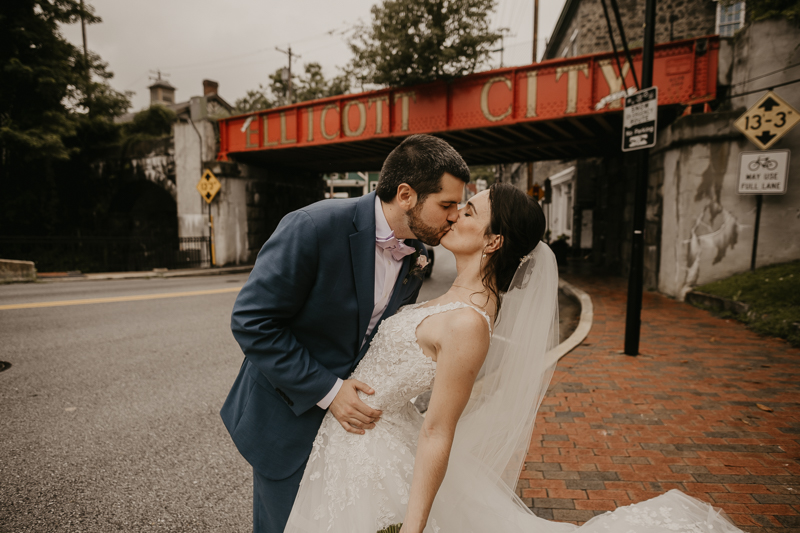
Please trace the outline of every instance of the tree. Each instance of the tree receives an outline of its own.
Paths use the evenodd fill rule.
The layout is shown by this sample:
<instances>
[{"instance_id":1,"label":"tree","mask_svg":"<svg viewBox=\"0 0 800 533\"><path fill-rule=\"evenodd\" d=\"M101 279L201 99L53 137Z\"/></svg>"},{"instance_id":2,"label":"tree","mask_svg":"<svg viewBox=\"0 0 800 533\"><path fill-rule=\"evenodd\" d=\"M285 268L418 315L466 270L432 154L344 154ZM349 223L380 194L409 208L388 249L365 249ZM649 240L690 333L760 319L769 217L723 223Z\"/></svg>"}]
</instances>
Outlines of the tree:
<instances>
[{"instance_id":1,"label":"tree","mask_svg":"<svg viewBox=\"0 0 800 533\"><path fill-rule=\"evenodd\" d=\"M313 62L304 65L304 73L299 76L293 75L294 102L299 102L322 98L345 93L351 88L346 73L326 81L320 63ZM235 113L247 113L290 103L286 101L288 90L287 82L283 78L283 68L278 68L269 77L269 84L267 88L260 84L257 90L248 91L245 97L236 100L235 107Z\"/></svg>"},{"instance_id":2,"label":"tree","mask_svg":"<svg viewBox=\"0 0 800 533\"><path fill-rule=\"evenodd\" d=\"M475 182L480 179L487 181L487 186L491 186L495 182L496 178L495 165L478 165L469 167L470 171L471 182Z\"/></svg>"},{"instance_id":3,"label":"tree","mask_svg":"<svg viewBox=\"0 0 800 533\"><path fill-rule=\"evenodd\" d=\"M794 25L800 27L800 3L796 0L748 0L746 6L752 21L756 21L775 18L784 18Z\"/></svg>"},{"instance_id":4,"label":"tree","mask_svg":"<svg viewBox=\"0 0 800 533\"><path fill-rule=\"evenodd\" d=\"M240 98L235 101L234 110L234 114L240 114L249 113L273 107L275 104L268 94L269 90L259 83L259 88L255 90L248 90L245 97Z\"/></svg>"},{"instance_id":5,"label":"tree","mask_svg":"<svg viewBox=\"0 0 800 533\"><path fill-rule=\"evenodd\" d=\"M5 189L0 201L0 227L5 234L49 234L66 230L79 222L82 204L90 214L95 189L86 184L94 176L90 169L90 159L97 150L118 141L119 131L112 118L129 108L129 97L112 89L108 84L111 74L97 55L84 53L64 39L59 32L58 25L79 22L81 15L88 24L100 22L89 5L82 12L80 0L16 0L4 4L0 18L0 68L3 72L0 87L0 181Z\"/></svg>"},{"instance_id":6,"label":"tree","mask_svg":"<svg viewBox=\"0 0 800 533\"><path fill-rule=\"evenodd\" d=\"M335 77L330 80L326 80L322 72L322 68L319 63L313 62L308 64L304 65L304 75L300 76L295 88L295 100L298 102L323 98L346 93L351 88L346 74L340 75Z\"/></svg>"},{"instance_id":7,"label":"tree","mask_svg":"<svg viewBox=\"0 0 800 533\"><path fill-rule=\"evenodd\" d=\"M381 86L402 86L450 79L471 73L488 62L493 44L500 40L500 33L489 30L489 17L495 6L495 0L384 0L382 4L372 6L372 22L368 24L361 23L355 27L349 43L354 56L350 67L355 77L364 84L373 84Z\"/></svg>"}]
</instances>

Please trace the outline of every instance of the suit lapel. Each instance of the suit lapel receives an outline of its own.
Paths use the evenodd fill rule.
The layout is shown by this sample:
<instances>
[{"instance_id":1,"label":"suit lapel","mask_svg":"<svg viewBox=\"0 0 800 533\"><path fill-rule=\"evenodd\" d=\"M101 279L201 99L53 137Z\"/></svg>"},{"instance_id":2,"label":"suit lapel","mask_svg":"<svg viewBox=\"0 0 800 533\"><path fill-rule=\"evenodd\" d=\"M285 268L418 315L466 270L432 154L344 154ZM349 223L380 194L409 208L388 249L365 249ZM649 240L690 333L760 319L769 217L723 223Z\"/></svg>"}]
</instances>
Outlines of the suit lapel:
<instances>
[{"instance_id":1,"label":"suit lapel","mask_svg":"<svg viewBox=\"0 0 800 533\"><path fill-rule=\"evenodd\" d=\"M364 338L374 306L375 254L375 240L376 236L375 221L375 193L369 193L358 201L353 222L357 232L350 235L350 248L358 307L358 343Z\"/></svg>"}]
</instances>

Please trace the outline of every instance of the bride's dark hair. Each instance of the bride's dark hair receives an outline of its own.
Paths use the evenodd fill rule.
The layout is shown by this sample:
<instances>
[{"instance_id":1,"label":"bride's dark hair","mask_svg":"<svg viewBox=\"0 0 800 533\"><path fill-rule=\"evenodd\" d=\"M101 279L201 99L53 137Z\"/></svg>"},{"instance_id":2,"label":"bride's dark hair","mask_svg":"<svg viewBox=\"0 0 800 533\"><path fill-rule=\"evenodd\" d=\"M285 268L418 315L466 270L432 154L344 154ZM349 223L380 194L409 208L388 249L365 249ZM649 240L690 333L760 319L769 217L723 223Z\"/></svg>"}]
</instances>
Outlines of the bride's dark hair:
<instances>
[{"instance_id":1,"label":"bride's dark hair","mask_svg":"<svg viewBox=\"0 0 800 533\"><path fill-rule=\"evenodd\" d=\"M546 223L542 209L537 202L514 186L504 183L496 183L489 188L489 195L491 214L490 224L487 228L487 235L493 234L502 236L503 240L499 249L487 257L484 264L482 281L485 287L496 296L498 314L500 309L501 297L508 289L522 258L531 252L540 241L545 231Z\"/></svg>"}]
</instances>

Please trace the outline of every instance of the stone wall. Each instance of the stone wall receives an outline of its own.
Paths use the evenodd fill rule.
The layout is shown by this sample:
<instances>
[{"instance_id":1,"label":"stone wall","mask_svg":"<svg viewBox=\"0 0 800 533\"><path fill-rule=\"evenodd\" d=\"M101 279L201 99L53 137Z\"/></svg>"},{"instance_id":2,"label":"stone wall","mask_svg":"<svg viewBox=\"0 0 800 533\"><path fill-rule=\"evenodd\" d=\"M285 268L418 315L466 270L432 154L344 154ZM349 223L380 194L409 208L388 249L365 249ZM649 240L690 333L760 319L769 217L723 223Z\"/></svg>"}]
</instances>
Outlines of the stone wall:
<instances>
[{"instance_id":1,"label":"stone wall","mask_svg":"<svg viewBox=\"0 0 800 533\"><path fill-rule=\"evenodd\" d=\"M608 37L608 29L600 0L574 0L564 9L573 9L567 26L553 37L554 41L548 45L544 59L550 59L562 57L564 49L570 45L570 39L577 28L579 32L575 41L575 49L567 52L568 57L607 51L612 51L611 42ZM714 34L715 30L717 1L709 0L658 0L656 12L656 43L666 42ZM645 0L618 0L626 36L630 48L641 47L643 42L643 28ZM618 50L622 50L621 41L610 2L607 3L614 33L614 37Z\"/></svg>"},{"instance_id":2,"label":"stone wall","mask_svg":"<svg viewBox=\"0 0 800 533\"><path fill-rule=\"evenodd\" d=\"M692 287L718 280L749 269L753 242L756 205L755 196L738 194L739 160L741 151L759 151L732 125L735 120L767 92L759 90L749 95L725 100L716 113L685 116L659 133L658 143L651 156L651 186L660 190L662 197L660 272L658 286L661 292L681 299ZM733 43L732 92L736 94L781 84L796 78L796 70L780 70L800 61L800 31L781 19L751 24L739 33ZM758 245L757 266L800 259L800 164L790 160L787 194L781 195L764 195ZM800 127L795 127L770 149L788 149L800 154ZM800 108L800 92L796 85L775 88L775 93L796 108ZM648 213L659 204L654 198L649 198Z\"/></svg>"}]
</instances>

